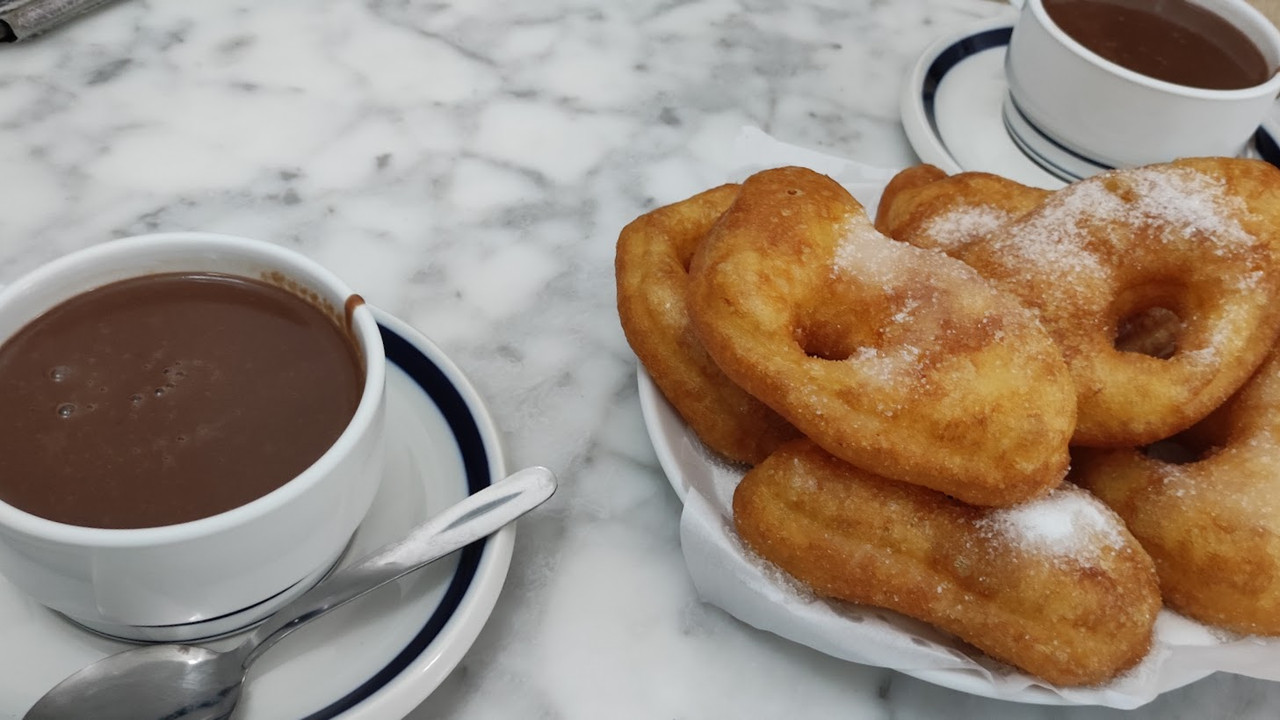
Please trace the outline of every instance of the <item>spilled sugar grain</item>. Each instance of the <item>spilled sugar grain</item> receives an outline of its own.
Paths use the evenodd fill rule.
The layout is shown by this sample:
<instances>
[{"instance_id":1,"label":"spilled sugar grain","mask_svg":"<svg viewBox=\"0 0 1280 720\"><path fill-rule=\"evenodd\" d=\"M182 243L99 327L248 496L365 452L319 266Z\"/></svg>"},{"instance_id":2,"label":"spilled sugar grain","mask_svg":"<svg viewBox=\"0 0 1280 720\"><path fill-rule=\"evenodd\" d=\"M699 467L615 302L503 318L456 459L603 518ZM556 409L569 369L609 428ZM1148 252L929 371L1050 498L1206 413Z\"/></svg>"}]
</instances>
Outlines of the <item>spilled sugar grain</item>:
<instances>
[{"instance_id":1,"label":"spilled sugar grain","mask_svg":"<svg viewBox=\"0 0 1280 720\"><path fill-rule=\"evenodd\" d=\"M1124 542L1119 520L1098 500L1086 491L1069 485L1063 485L1042 498L1015 506L992 511L977 523L979 530L996 537L1022 551L1061 560L1073 560L1085 565L1097 561L1103 548L1122 546Z\"/></svg>"}]
</instances>

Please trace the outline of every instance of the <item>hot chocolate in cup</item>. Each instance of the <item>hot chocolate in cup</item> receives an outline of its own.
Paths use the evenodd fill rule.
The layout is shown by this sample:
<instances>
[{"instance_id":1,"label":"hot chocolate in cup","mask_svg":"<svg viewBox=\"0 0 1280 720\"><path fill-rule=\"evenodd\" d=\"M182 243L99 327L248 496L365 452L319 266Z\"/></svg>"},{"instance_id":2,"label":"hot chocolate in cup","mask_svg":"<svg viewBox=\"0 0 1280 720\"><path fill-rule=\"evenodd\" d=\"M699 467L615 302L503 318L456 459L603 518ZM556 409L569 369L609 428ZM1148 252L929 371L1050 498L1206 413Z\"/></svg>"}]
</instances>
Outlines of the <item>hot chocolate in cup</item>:
<instances>
[{"instance_id":1,"label":"hot chocolate in cup","mask_svg":"<svg viewBox=\"0 0 1280 720\"><path fill-rule=\"evenodd\" d=\"M1042 166L1068 181L1107 169L1165 162L1184 156L1239 156L1272 108L1280 89L1280 30L1244 0L1025 0L1010 40L1005 66L1008 89L1004 110L1006 126L1019 146ZM1243 80L1220 68L1217 79L1177 70L1180 63L1202 71L1210 54L1226 55L1223 62L1244 64ZM1133 57L1139 47L1165 48L1166 57ZM1106 13L1125 13L1124 21L1107 18ZM1121 40L1104 36L1122 27ZM1187 42L1204 50L1188 49Z\"/></svg>"},{"instance_id":2,"label":"hot chocolate in cup","mask_svg":"<svg viewBox=\"0 0 1280 720\"><path fill-rule=\"evenodd\" d=\"M255 623L315 584L337 562L371 504L382 477L385 358L380 332L370 309L336 276L303 255L268 242L200 233L172 233L107 242L57 259L0 289L0 414L0 446L0 574L34 600L99 633L141 641L185 641L222 635Z\"/></svg>"}]
</instances>

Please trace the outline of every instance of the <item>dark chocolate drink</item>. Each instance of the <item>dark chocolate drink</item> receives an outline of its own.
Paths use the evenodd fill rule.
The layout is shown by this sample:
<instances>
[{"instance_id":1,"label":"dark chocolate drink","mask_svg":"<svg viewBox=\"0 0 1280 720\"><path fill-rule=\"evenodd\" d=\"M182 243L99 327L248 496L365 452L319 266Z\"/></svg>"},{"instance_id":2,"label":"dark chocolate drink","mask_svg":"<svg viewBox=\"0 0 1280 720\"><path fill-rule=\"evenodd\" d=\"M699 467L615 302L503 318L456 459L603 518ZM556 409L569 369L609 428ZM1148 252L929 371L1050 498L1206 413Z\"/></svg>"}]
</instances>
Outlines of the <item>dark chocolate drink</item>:
<instances>
[{"instance_id":1,"label":"dark chocolate drink","mask_svg":"<svg viewBox=\"0 0 1280 720\"><path fill-rule=\"evenodd\" d=\"M341 434L354 414L363 388L363 365L350 337L328 313L284 289L265 282L217 274L174 273L128 279L78 295L32 321L0 347L0 500L33 514L64 523L100 528L137 528L167 525L203 518L245 504L276 489L312 464Z\"/></svg>"},{"instance_id":2,"label":"dark chocolate drink","mask_svg":"<svg viewBox=\"0 0 1280 720\"><path fill-rule=\"evenodd\" d=\"M1212 11L1185 0L1043 0L1043 5L1049 16L1061 30L1091 51L1114 63L1152 78L1190 87L1225 90L1249 88L1265 83L1274 71L1258 48L1242 31Z\"/></svg>"}]
</instances>

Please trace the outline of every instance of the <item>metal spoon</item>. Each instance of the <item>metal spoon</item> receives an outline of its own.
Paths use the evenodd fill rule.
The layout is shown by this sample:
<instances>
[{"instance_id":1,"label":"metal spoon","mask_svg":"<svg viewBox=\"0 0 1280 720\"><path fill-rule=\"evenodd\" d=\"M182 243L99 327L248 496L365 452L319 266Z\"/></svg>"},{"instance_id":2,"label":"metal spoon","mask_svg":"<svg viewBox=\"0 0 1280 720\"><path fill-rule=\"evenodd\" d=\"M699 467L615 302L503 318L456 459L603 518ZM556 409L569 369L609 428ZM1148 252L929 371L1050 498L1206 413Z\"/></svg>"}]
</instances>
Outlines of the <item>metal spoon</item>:
<instances>
[{"instance_id":1,"label":"metal spoon","mask_svg":"<svg viewBox=\"0 0 1280 720\"><path fill-rule=\"evenodd\" d=\"M238 701L247 667L271 646L303 624L378 587L414 571L492 533L544 502L555 492L556 480L547 468L532 467L517 472L449 508L412 530L405 539L388 544L356 563L337 572L275 613L230 651L220 652L197 646L168 644L134 648L102 659L73 674L49 691L24 716L24 720L216 720L228 717Z\"/></svg>"}]
</instances>

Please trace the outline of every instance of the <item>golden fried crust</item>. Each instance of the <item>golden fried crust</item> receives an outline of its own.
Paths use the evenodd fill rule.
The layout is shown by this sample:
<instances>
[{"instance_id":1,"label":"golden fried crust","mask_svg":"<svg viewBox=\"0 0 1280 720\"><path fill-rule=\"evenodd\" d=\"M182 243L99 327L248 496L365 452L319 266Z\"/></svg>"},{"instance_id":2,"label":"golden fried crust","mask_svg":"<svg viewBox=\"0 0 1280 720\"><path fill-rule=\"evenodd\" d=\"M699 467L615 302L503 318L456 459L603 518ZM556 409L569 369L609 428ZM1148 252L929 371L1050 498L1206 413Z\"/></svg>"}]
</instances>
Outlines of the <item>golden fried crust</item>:
<instances>
[{"instance_id":1,"label":"golden fried crust","mask_svg":"<svg viewBox=\"0 0 1280 720\"><path fill-rule=\"evenodd\" d=\"M1031 315L1010 296L997 291L965 265L941 254L890 241L874 230L858 202L833 180L803 168L782 168L753 175L696 252L690 272L689 310L695 330L710 355L731 379L771 407L829 452L878 474L931 487L979 505L1010 504L1041 494L1062 480L1068 460L1066 446L1074 426L1075 396L1059 352Z\"/></svg>"},{"instance_id":2,"label":"golden fried crust","mask_svg":"<svg viewBox=\"0 0 1280 720\"><path fill-rule=\"evenodd\" d=\"M920 165L900 171L888 184L881 198L875 224L879 231L893 238L922 248L935 249L954 255L971 243L983 240L1002 225L1030 211L1049 195L1049 191L1024 185L990 173L968 172L948 177L942 170L930 165Z\"/></svg>"},{"instance_id":3,"label":"golden fried crust","mask_svg":"<svg viewBox=\"0 0 1280 720\"><path fill-rule=\"evenodd\" d=\"M1136 450L1081 451L1072 477L1115 509L1154 559L1167 605L1198 620L1242 633L1280 635L1280 354L1274 352L1258 372L1230 401L1187 434L1192 444L1214 443L1203 459L1185 464L1167 463Z\"/></svg>"},{"instance_id":4,"label":"golden fried crust","mask_svg":"<svg viewBox=\"0 0 1280 720\"><path fill-rule=\"evenodd\" d=\"M1058 686L1100 684L1137 663L1148 651L1160 600L1153 564L1116 516L1085 492L1066 483L1041 500L1007 509L976 508L924 488L882 479L837 460L806 440L788 443L748 473L735 492L733 507L737 532L752 550L826 597L889 608L947 630L990 655Z\"/></svg>"},{"instance_id":5,"label":"golden fried crust","mask_svg":"<svg viewBox=\"0 0 1280 720\"><path fill-rule=\"evenodd\" d=\"M738 193L738 185L725 185L640 216L622 230L617 245L615 263L619 317L628 342L658 387L701 440L714 451L733 461L752 463L762 460L779 444L799 433L778 415L730 381L706 353L691 329L686 308L687 266L695 248Z\"/></svg>"},{"instance_id":6,"label":"golden fried crust","mask_svg":"<svg viewBox=\"0 0 1280 720\"><path fill-rule=\"evenodd\" d=\"M958 257L1036 310L1070 366L1079 401L1079 420L1073 444L1108 447L1143 445L1173 434L1203 418L1243 384L1264 358L1280 331L1280 170L1259 160L1199 159L1106 173L1074 184L1055 193L1029 213L1005 225L985 241L969 245ZM1175 351L1166 359L1115 349L1118 328L1129 318L1153 308L1166 308L1181 320Z\"/></svg>"},{"instance_id":7,"label":"golden fried crust","mask_svg":"<svg viewBox=\"0 0 1280 720\"><path fill-rule=\"evenodd\" d=\"M882 191L874 224L882 233L889 235L885 227L899 224L909 216L916 207L911 198L918 195L921 189L948 177L946 172L935 166L928 164L921 164L903 169L892 177Z\"/></svg>"}]
</instances>

